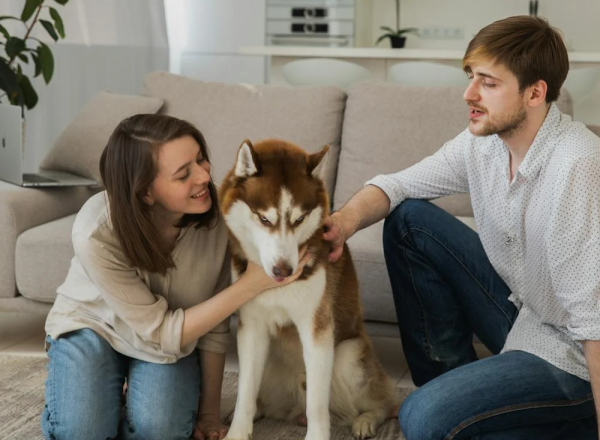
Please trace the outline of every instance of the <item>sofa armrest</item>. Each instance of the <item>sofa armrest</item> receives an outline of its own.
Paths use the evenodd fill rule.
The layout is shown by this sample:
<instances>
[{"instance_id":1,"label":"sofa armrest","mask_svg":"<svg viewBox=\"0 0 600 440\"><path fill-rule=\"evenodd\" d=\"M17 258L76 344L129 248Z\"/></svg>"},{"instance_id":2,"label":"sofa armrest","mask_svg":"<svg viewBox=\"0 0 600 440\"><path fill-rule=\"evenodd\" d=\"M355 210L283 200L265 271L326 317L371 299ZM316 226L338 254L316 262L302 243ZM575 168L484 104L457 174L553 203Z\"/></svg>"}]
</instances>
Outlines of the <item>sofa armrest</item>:
<instances>
[{"instance_id":1,"label":"sofa armrest","mask_svg":"<svg viewBox=\"0 0 600 440\"><path fill-rule=\"evenodd\" d=\"M15 251L17 238L23 231L77 212L86 200L98 190L84 187L54 188L37 189L27 188L0 182L0 297L14 297L17 293L15 275Z\"/></svg>"},{"instance_id":2,"label":"sofa armrest","mask_svg":"<svg viewBox=\"0 0 600 440\"><path fill-rule=\"evenodd\" d=\"M587 128L595 134L600 137L600 125L588 124L587 123Z\"/></svg>"}]
</instances>

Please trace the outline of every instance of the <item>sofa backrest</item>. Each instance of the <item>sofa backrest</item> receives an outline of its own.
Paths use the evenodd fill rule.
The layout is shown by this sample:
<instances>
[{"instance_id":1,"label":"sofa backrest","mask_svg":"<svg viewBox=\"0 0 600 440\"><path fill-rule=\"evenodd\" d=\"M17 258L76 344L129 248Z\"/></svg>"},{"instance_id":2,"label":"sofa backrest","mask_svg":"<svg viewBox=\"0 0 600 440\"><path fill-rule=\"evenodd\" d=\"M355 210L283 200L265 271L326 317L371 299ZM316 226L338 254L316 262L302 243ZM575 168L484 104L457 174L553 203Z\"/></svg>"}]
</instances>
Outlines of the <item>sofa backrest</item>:
<instances>
[{"instance_id":1,"label":"sofa backrest","mask_svg":"<svg viewBox=\"0 0 600 440\"><path fill-rule=\"evenodd\" d=\"M362 82L349 89L342 134L342 147L334 196L334 209L338 209L371 178L379 174L393 173L409 167L435 152L467 127L467 108L463 100L464 88L446 87L410 87L384 82ZM456 216L473 216L468 194L461 194L442 198L434 202ZM563 113L572 114L572 103L569 94L563 91L557 104Z\"/></svg>"},{"instance_id":2,"label":"sofa backrest","mask_svg":"<svg viewBox=\"0 0 600 440\"><path fill-rule=\"evenodd\" d=\"M325 178L330 196L333 190L339 156L342 124L346 95L342 90L334 87L305 87L248 85L205 82L163 72L154 72L146 76L142 91L144 95L163 99L165 103L160 112L192 122L204 135L208 144L214 181L219 184L229 169L233 166L238 149L244 140L248 139L252 142L268 138L280 138L294 143L309 152L315 152L326 144L331 146L325 169Z\"/></svg>"}]
</instances>

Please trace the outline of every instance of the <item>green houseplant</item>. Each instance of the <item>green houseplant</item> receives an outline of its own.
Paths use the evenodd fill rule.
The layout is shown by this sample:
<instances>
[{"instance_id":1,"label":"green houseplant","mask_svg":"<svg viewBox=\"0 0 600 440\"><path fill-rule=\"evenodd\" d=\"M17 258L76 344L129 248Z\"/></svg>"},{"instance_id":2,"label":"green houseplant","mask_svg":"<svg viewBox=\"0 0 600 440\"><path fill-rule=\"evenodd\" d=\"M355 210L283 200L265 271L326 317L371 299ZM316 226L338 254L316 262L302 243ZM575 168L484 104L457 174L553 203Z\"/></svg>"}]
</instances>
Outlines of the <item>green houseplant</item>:
<instances>
[{"instance_id":1,"label":"green houseplant","mask_svg":"<svg viewBox=\"0 0 600 440\"><path fill-rule=\"evenodd\" d=\"M400 12L400 0L395 0L396 6L396 27L395 29L385 26L381 26L380 29L386 31L386 33L380 36L377 40L375 44L379 44L383 39L389 38L392 48L400 48L404 47L406 38L406 34L414 33L418 33L418 29L413 27L414 28L400 28L400 22L399 18Z\"/></svg>"},{"instance_id":2,"label":"green houseplant","mask_svg":"<svg viewBox=\"0 0 600 440\"><path fill-rule=\"evenodd\" d=\"M20 17L6 16L0 16L0 104L7 103L18 105L22 108L32 109L38 103L38 96L29 77L42 76L47 85L50 81L54 72L54 57L48 45L32 35L32 31L39 22L54 41L65 37L64 26L61 17L55 8L47 4L51 1L41 0L26 0ZM24 30L19 36L11 35L2 22L6 22L12 20L22 23ZM69 0L51 0L60 5L65 5ZM52 20L41 18L46 16Z\"/></svg>"}]
</instances>

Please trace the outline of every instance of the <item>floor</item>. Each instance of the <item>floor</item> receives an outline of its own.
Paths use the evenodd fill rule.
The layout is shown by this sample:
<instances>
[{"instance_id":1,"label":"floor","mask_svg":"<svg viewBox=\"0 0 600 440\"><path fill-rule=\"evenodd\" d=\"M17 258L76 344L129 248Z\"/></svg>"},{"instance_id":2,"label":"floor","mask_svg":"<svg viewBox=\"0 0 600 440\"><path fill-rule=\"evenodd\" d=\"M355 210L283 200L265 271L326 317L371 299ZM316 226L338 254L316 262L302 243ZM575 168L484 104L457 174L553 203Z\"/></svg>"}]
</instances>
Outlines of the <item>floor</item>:
<instances>
[{"instance_id":1,"label":"floor","mask_svg":"<svg viewBox=\"0 0 600 440\"><path fill-rule=\"evenodd\" d=\"M45 316L21 313L7 312L0 312L0 354L4 353L44 357L44 326ZM382 364L390 376L396 383L397 387L414 387L405 359L402 353L399 338L381 337L372 337L373 344ZM236 348L232 346L226 360L226 371L238 371ZM481 344L476 343L475 348L481 358L490 354Z\"/></svg>"}]
</instances>

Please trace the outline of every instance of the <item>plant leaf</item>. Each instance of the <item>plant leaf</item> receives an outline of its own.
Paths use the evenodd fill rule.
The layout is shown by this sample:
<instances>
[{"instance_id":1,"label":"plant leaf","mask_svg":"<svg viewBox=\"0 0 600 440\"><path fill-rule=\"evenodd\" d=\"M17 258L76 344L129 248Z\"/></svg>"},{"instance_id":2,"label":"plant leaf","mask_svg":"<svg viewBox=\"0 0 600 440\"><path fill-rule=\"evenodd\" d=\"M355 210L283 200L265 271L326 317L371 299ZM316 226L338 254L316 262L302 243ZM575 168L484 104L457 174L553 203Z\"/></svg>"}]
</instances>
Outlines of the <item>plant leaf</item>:
<instances>
[{"instance_id":1,"label":"plant leaf","mask_svg":"<svg viewBox=\"0 0 600 440\"><path fill-rule=\"evenodd\" d=\"M9 101L14 104L23 105L23 100L21 92L18 83L18 79L16 73L4 62L0 62L0 90L3 90L7 93Z\"/></svg>"},{"instance_id":2,"label":"plant leaf","mask_svg":"<svg viewBox=\"0 0 600 440\"><path fill-rule=\"evenodd\" d=\"M41 43L37 50L38 56L38 60L45 81L47 85L51 79L53 75L54 67L54 58L51 51L47 45L43 43Z\"/></svg>"},{"instance_id":3,"label":"plant leaf","mask_svg":"<svg viewBox=\"0 0 600 440\"><path fill-rule=\"evenodd\" d=\"M56 29L56 30L61 37L61 38L65 38L64 25L61 17L55 8L50 7L50 14L52 18L54 21L54 25Z\"/></svg>"},{"instance_id":4,"label":"plant leaf","mask_svg":"<svg viewBox=\"0 0 600 440\"><path fill-rule=\"evenodd\" d=\"M35 11L41 4L44 0L26 0L26 2L21 15L21 21L25 22L31 18Z\"/></svg>"},{"instance_id":5,"label":"plant leaf","mask_svg":"<svg viewBox=\"0 0 600 440\"><path fill-rule=\"evenodd\" d=\"M30 81L28 77L23 74L20 78L19 84L23 98L24 103L27 109L31 109L37 104L38 100L38 96Z\"/></svg>"},{"instance_id":6,"label":"plant leaf","mask_svg":"<svg viewBox=\"0 0 600 440\"><path fill-rule=\"evenodd\" d=\"M69 1L67 0L54 0L58 3L62 5L64 5Z\"/></svg>"},{"instance_id":7,"label":"plant leaf","mask_svg":"<svg viewBox=\"0 0 600 440\"><path fill-rule=\"evenodd\" d=\"M380 42L386 38L390 38L394 35L392 35L388 33L387 34L381 35L377 40L375 44L377 45Z\"/></svg>"},{"instance_id":8,"label":"plant leaf","mask_svg":"<svg viewBox=\"0 0 600 440\"><path fill-rule=\"evenodd\" d=\"M34 62L35 68L34 78L40 75L42 71L41 69L41 65L39 61L39 58L36 52L32 52L31 55L32 58Z\"/></svg>"},{"instance_id":9,"label":"plant leaf","mask_svg":"<svg viewBox=\"0 0 600 440\"><path fill-rule=\"evenodd\" d=\"M6 29L1 25L0 26L0 33L4 36L7 41L10 37Z\"/></svg>"},{"instance_id":10,"label":"plant leaf","mask_svg":"<svg viewBox=\"0 0 600 440\"><path fill-rule=\"evenodd\" d=\"M18 57L20 60L27 64L29 63L29 60L25 54L19 54Z\"/></svg>"},{"instance_id":11,"label":"plant leaf","mask_svg":"<svg viewBox=\"0 0 600 440\"><path fill-rule=\"evenodd\" d=\"M58 36L56 32L52 23L46 20L39 19L40 24L41 23L48 33L54 40L54 41L58 41Z\"/></svg>"},{"instance_id":12,"label":"plant leaf","mask_svg":"<svg viewBox=\"0 0 600 440\"><path fill-rule=\"evenodd\" d=\"M21 21L19 18L11 16L0 16L0 21L10 19L14 20Z\"/></svg>"},{"instance_id":13,"label":"plant leaf","mask_svg":"<svg viewBox=\"0 0 600 440\"><path fill-rule=\"evenodd\" d=\"M388 32L395 35L396 31L389 27L385 26L381 26L380 29Z\"/></svg>"},{"instance_id":14,"label":"plant leaf","mask_svg":"<svg viewBox=\"0 0 600 440\"><path fill-rule=\"evenodd\" d=\"M15 37L10 37L6 43L5 49L7 54L10 59L14 58L25 49L25 43L22 39Z\"/></svg>"}]
</instances>

